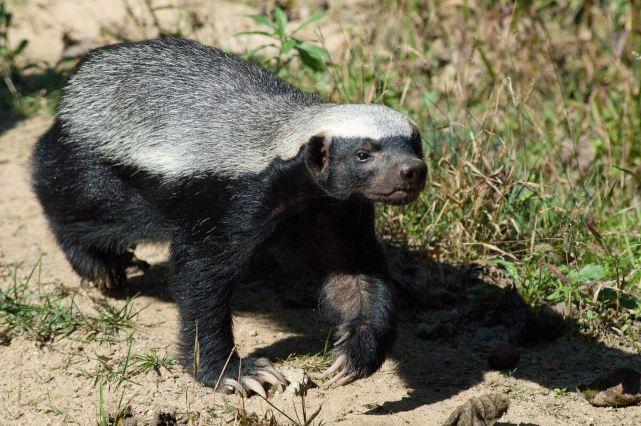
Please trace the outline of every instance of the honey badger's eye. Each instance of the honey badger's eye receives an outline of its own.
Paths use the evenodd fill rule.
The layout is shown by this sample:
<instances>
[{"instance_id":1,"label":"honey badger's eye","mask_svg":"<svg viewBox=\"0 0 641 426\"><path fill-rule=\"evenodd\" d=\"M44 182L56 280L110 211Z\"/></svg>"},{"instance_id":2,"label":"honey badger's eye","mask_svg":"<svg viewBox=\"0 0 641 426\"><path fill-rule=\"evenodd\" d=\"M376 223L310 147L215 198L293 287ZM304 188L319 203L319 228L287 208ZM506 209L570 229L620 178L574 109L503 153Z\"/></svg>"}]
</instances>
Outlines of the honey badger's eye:
<instances>
[{"instance_id":1,"label":"honey badger's eye","mask_svg":"<svg viewBox=\"0 0 641 426\"><path fill-rule=\"evenodd\" d=\"M356 159L360 162L365 162L371 158L371 156L368 152L364 151L358 151L356 154Z\"/></svg>"}]
</instances>

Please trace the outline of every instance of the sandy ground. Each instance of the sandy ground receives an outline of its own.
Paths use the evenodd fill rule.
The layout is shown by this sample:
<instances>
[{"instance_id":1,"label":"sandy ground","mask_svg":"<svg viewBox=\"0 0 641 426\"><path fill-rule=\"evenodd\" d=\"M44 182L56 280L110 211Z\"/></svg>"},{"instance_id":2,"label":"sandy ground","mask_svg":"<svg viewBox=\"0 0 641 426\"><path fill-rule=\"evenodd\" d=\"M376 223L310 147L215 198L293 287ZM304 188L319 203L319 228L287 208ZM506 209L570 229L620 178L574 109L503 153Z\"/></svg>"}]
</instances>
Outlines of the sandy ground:
<instances>
[{"instance_id":1,"label":"sandy ground","mask_svg":"<svg viewBox=\"0 0 641 426\"><path fill-rule=\"evenodd\" d=\"M442 423L452 410L470 398L489 392L506 392L512 405L500 424L575 425L641 425L641 407L618 408L593 408L574 390L577 383L588 381L621 366L641 369L639 352L587 338L563 338L551 344L526 348L517 367L507 373L488 370L487 354L508 336L503 325L491 326L474 315L470 306L460 303L442 309L405 309L402 313L399 342L392 358L374 376L335 390L311 389L305 399L308 413L323 405L318 420L327 423L381 425ZM51 117L38 117L11 124L0 136L0 266L23 265L24 272L42 258L41 282L47 289L62 285L74 293L79 310L91 314L97 302L122 306L126 297L139 294L133 305L139 312L130 352L143 355L155 350L160 354L176 355L177 311L166 283L165 253L162 247L143 247L139 254L154 265L148 273L131 278L128 290L117 297L106 297L93 289L82 287L50 234L40 208L29 188L27 164L31 146L51 123ZM95 372L101 361L117 366L126 356L130 346L120 334L120 341L111 343L85 342L78 338L63 339L41 347L31 340L18 336L0 350L0 424L95 424L98 417L99 385L84 372ZM288 421L258 397L244 400L237 396L225 397L195 383L179 365L171 372L140 374L118 387L115 382L104 385L104 406L113 413L118 405L131 407L131 415L141 424L149 424L161 413L176 413L181 420L190 417L200 424L218 424L235 418L229 407L243 407L261 417L270 409L281 423ZM266 356L286 367L288 355L316 354L323 349L326 331L313 308L294 307L283 296L283 291L268 284L248 284L237 303L234 330L241 355ZM16 24L34 39L28 55L53 62L64 48L57 41L65 28L71 25L79 38L99 37L98 19L119 21L118 6L100 10L98 3L115 5L117 2L32 1L22 14L16 14ZM448 335L429 339L418 337L419 325L439 320L453 324ZM269 402L295 419L294 410L301 411L300 398L275 393ZM210 29L213 41L229 28ZM240 15L247 12L247 6L237 5ZM0 284L6 288L11 281L5 278ZM233 33L245 24L234 26ZM71 14L83 19L70 19Z\"/></svg>"}]
</instances>

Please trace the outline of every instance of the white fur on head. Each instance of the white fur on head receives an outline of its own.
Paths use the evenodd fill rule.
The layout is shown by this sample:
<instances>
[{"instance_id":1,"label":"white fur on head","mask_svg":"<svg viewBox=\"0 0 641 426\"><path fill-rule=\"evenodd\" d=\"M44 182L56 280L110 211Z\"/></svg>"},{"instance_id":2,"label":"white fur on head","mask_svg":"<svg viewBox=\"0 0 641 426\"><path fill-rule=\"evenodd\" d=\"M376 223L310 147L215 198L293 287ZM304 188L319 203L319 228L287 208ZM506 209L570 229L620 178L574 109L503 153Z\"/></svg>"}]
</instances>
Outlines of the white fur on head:
<instances>
[{"instance_id":1,"label":"white fur on head","mask_svg":"<svg viewBox=\"0 0 641 426\"><path fill-rule=\"evenodd\" d=\"M416 126L406 117L393 109L381 105L367 104L350 104L328 105L313 106L296 114L290 122L291 128L282 129L283 138L279 156L284 159L293 158L299 151L301 146L306 143L312 137L319 134L325 134L334 138L368 138L374 140L397 136L411 137Z\"/></svg>"}]
</instances>

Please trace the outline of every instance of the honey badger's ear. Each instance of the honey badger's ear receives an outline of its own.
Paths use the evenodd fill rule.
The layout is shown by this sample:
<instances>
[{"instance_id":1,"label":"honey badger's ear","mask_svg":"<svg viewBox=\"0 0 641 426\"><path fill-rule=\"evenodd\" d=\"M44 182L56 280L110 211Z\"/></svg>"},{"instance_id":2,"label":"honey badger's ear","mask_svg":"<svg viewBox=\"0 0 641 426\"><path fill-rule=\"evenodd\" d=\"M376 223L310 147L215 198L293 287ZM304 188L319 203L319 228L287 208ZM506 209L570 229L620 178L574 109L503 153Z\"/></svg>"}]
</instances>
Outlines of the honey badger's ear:
<instances>
[{"instance_id":1,"label":"honey badger's ear","mask_svg":"<svg viewBox=\"0 0 641 426\"><path fill-rule=\"evenodd\" d=\"M307 166L315 176L321 176L326 174L330 158L329 153L331 142L331 137L325 134L319 134L310 138L310 139L306 145L305 152L305 161Z\"/></svg>"}]
</instances>

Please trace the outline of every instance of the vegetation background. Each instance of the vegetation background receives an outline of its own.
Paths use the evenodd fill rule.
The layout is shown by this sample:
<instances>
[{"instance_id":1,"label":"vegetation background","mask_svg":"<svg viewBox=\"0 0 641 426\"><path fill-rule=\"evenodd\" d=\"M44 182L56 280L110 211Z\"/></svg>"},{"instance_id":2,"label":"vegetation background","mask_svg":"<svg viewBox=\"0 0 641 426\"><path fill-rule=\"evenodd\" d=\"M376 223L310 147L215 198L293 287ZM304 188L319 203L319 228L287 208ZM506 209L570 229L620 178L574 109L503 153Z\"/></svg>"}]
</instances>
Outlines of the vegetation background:
<instances>
[{"instance_id":1,"label":"vegetation background","mask_svg":"<svg viewBox=\"0 0 641 426\"><path fill-rule=\"evenodd\" d=\"M120 21L104 19L90 35L61 27L57 38L47 40L14 21L25 10L42 9L45 14L48 1L0 0L0 134L8 132L27 119L54 114L64 79L79 56L89 48L106 43L169 36L193 38L230 49L257 62L304 89L322 94L332 101L384 103L413 117L422 131L429 170L428 187L417 202L405 207L381 207L378 212L380 233L398 265L415 262L425 267L432 282L448 291L471 273L514 287L530 306L562 306L576 325L572 333L612 345L621 345L638 355L641 326L641 0L522 0L518 1L460 0L297 1L245 2L232 8L233 18L210 15L200 1L124 1ZM0 259L7 285L0 287L0 328L2 335L25 335L35 340L76 333L97 336L126 326L133 316L127 304L98 312L89 323L78 320L72 310L53 317L51 309L69 296L33 293L32 267ZM469 285L465 286L465 298L482 303L505 292L503 286ZM173 367L173 361L156 353L158 359L148 358L150 368ZM211 30L213 19L234 21L231 31ZM137 356L138 368L145 370L144 355Z\"/></svg>"}]
</instances>

